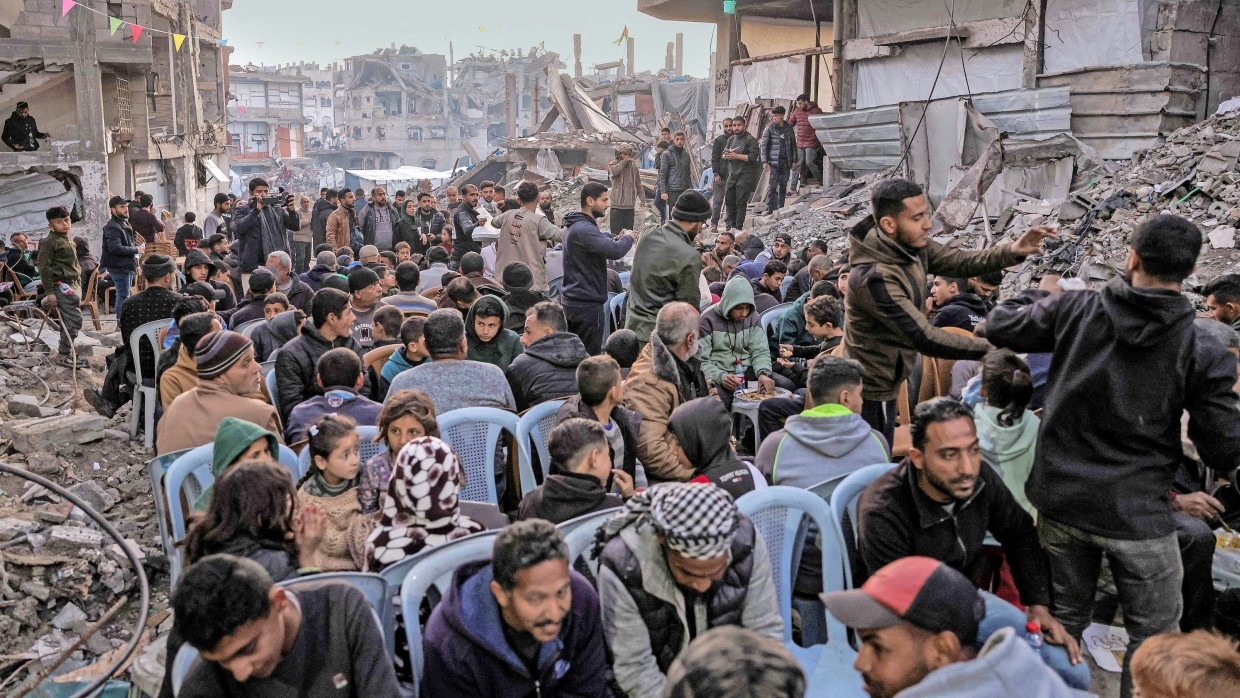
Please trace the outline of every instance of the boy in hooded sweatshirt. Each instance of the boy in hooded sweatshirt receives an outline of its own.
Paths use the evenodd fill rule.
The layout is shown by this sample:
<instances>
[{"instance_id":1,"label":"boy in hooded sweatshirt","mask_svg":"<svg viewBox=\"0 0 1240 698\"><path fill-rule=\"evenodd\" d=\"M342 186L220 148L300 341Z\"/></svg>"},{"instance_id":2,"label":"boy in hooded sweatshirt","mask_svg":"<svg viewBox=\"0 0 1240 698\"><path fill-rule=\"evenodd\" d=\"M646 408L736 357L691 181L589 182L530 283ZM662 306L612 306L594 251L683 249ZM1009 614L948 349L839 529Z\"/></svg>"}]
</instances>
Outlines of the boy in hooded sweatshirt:
<instances>
[{"instance_id":1,"label":"boy in hooded sweatshirt","mask_svg":"<svg viewBox=\"0 0 1240 698\"><path fill-rule=\"evenodd\" d=\"M1033 466L1040 419L1027 409L1033 393L1033 384L1031 370L1027 363L1010 350L997 350L989 353L982 362L981 394L984 401L974 411L978 438L984 461L992 466L999 474L1019 505L1036 517L1036 512L1025 493L1025 486Z\"/></svg>"},{"instance_id":2,"label":"boy in hooded sweatshirt","mask_svg":"<svg viewBox=\"0 0 1240 698\"><path fill-rule=\"evenodd\" d=\"M426 318L420 317L413 317L405 320L400 329L400 341L403 346L391 355L380 373L377 394L383 400L388 392L392 381L399 374L416 366L429 362L430 358L427 351L423 334Z\"/></svg>"},{"instance_id":3,"label":"boy in hooded sweatshirt","mask_svg":"<svg viewBox=\"0 0 1240 698\"><path fill-rule=\"evenodd\" d=\"M867 465L891 462L890 449L882 434L873 429L859 414L862 407L862 368L858 362L833 355L819 355L811 366L807 379L806 411L789 417L784 428L769 435L758 450L755 464L772 484L808 488L827 479L844 476Z\"/></svg>"},{"instance_id":4,"label":"boy in hooded sweatshirt","mask_svg":"<svg viewBox=\"0 0 1240 698\"><path fill-rule=\"evenodd\" d=\"M709 307L701 316L700 331L702 370L707 379L715 384L726 408L731 409L733 393L743 383L736 373L743 371L745 380L757 380L763 393L772 392L778 382L788 390L793 387L787 379L773 373L770 353L766 337L757 314L752 287L746 278L736 276L726 284L720 302Z\"/></svg>"},{"instance_id":5,"label":"boy in hooded sweatshirt","mask_svg":"<svg viewBox=\"0 0 1240 698\"><path fill-rule=\"evenodd\" d=\"M279 457L279 442L276 435L250 422L232 417L225 417L220 423L215 436L212 456L211 469L214 481L220 480L230 466L241 462L257 460L276 462ZM207 487L194 504L194 511L206 511L210 504L214 489L213 485Z\"/></svg>"},{"instance_id":6,"label":"boy in hooded sweatshirt","mask_svg":"<svg viewBox=\"0 0 1240 698\"><path fill-rule=\"evenodd\" d=\"M470 308L466 317L467 359L491 364L496 366L506 373L513 360L523 352L519 334L505 327L508 316L508 309L504 302L497 297L483 294Z\"/></svg>"}]
</instances>

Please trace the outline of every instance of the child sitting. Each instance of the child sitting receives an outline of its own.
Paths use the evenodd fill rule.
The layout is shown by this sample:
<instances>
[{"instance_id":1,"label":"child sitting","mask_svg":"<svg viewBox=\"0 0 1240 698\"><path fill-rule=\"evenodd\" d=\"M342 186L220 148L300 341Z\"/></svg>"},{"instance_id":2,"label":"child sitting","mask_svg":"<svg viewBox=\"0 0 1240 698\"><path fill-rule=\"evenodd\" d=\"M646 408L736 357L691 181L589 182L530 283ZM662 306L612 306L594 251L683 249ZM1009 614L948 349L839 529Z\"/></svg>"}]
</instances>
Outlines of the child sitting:
<instances>
[{"instance_id":1,"label":"child sitting","mask_svg":"<svg viewBox=\"0 0 1240 698\"><path fill-rule=\"evenodd\" d=\"M417 390L402 390L392 395L380 413L377 439L386 445L387 449L369 459L362 467L358 494L362 512L368 515L378 511L380 495L386 490L392 474L395 457L408 442L423 436L439 436L435 407L429 397Z\"/></svg>"},{"instance_id":2,"label":"child sitting","mask_svg":"<svg viewBox=\"0 0 1240 698\"><path fill-rule=\"evenodd\" d=\"M290 309L290 303L287 297L282 293L278 292L268 293L264 299L263 306L263 311L265 320L270 321L277 315Z\"/></svg>"},{"instance_id":3,"label":"child sitting","mask_svg":"<svg viewBox=\"0 0 1240 698\"><path fill-rule=\"evenodd\" d=\"M1033 465L1040 420L1027 408L1033 393L1032 375L1028 364L1010 350L996 350L987 354L982 363L981 395L984 402L975 409L975 420L978 439L984 460L998 472L1018 503L1032 515L1037 515L1025 492L1025 485Z\"/></svg>"},{"instance_id":4,"label":"child sitting","mask_svg":"<svg viewBox=\"0 0 1240 698\"><path fill-rule=\"evenodd\" d=\"M315 566L325 572L359 570L364 562L365 539L374 521L362 514L358 497L359 467L359 439L354 421L347 417L327 413L314 421L308 429L310 436L308 446L311 456L310 468L299 484L297 496L303 507L316 504L324 510L326 517L324 536L315 553Z\"/></svg>"},{"instance_id":5,"label":"child sitting","mask_svg":"<svg viewBox=\"0 0 1240 698\"><path fill-rule=\"evenodd\" d=\"M279 457L279 442L276 435L250 422L232 417L226 417L221 420L215 436L211 468L213 478L217 482L222 479L231 466L242 462L258 460L276 463ZM208 510L212 500L214 485L206 488L195 503L194 510L200 512Z\"/></svg>"},{"instance_id":6,"label":"child sitting","mask_svg":"<svg viewBox=\"0 0 1240 698\"><path fill-rule=\"evenodd\" d=\"M400 330L405 317L399 308L387 304L379 306L373 317L373 325L372 330L373 342L372 349L400 343Z\"/></svg>"},{"instance_id":7,"label":"child sitting","mask_svg":"<svg viewBox=\"0 0 1240 698\"><path fill-rule=\"evenodd\" d=\"M541 518L557 524L582 515L619 506L634 493L634 479L622 470L613 468L607 437L601 424L595 421L574 417L560 423L551 431L548 442L551 461L550 471L543 483L523 497L518 512L518 520ZM607 487L613 479L620 492L620 497L608 493Z\"/></svg>"},{"instance_id":8,"label":"child sitting","mask_svg":"<svg viewBox=\"0 0 1240 698\"><path fill-rule=\"evenodd\" d=\"M423 333L426 318L414 317L404 321L400 329L400 340L403 346L391 355L381 371L377 399L381 399L386 396L392 382L398 374L404 371L429 361L429 355L426 348Z\"/></svg>"}]
</instances>

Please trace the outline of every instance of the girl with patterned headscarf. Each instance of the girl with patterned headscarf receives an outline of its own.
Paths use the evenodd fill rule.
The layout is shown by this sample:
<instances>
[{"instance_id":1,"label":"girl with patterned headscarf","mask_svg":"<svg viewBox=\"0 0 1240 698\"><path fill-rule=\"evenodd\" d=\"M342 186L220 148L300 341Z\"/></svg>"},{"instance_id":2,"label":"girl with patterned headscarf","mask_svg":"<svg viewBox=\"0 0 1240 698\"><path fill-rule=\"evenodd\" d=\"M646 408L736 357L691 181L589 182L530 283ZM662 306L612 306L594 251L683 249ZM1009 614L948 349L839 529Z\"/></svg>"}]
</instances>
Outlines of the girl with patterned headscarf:
<instances>
[{"instance_id":1,"label":"girl with patterned headscarf","mask_svg":"<svg viewBox=\"0 0 1240 698\"><path fill-rule=\"evenodd\" d=\"M366 543L366 572L376 572L424 549L484 530L484 526L461 514L458 499L463 468L457 456L448 444L437 438L428 436L414 439L401 449L396 459L388 486L381 496L380 519Z\"/></svg>"}]
</instances>

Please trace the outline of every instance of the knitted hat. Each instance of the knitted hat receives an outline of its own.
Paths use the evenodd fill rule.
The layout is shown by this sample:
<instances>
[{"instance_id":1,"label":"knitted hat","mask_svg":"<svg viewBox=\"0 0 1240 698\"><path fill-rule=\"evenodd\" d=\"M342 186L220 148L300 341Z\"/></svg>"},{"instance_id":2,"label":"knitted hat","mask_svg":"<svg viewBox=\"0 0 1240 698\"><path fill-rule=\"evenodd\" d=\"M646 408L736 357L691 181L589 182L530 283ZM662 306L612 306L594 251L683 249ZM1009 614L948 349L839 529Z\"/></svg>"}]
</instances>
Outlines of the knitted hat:
<instances>
[{"instance_id":1,"label":"knitted hat","mask_svg":"<svg viewBox=\"0 0 1240 698\"><path fill-rule=\"evenodd\" d=\"M155 274L162 276L175 272L175 264L172 258L161 254L152 254L143 262L142 266L144 274Z\"/></svg>"},{"instance_id":2,"label":"knitted hat","mask_svg":"<svg viewBox=\"0 0 1240 698\"><path fill-rule=\"evenodd\" d=\"M275 276L266 267L259 267L254 270L249 279L249 288L252 294L265 294L271 292L275 284Z\"/></svg>"},{"instance_id":3,"label":"knitted hat","mask_svg":"<svg viewBox=\"0 0 1240 698\"><path fill-rule=\"evenodd\" d=\"M512 262L503 269L502 276L502 282L505 288L512 290L527 290L532 287L533 279L532 272L528 266L521 262Z\"/></svg>"},{"instance_id":4,"label":"knitted hat","mask_svg":"<svg viewBox=\"0 0 1240 698\"><path fill-rule=\"evenodd\" d=\"M251 340L240 333L229 331L215 331L203 337L197 344L195 358L199 380L213 380L224 373L239 360L252 345Z\"/></svg>"},{"instance_id":5,"label":"knitted hat","mask_svg":"<svg viewBox=\"0 0 1240 698\"><path fill-rule=\"evenodd\" d=\"M340 274L336 273L334 274L327 274L322 278L321 285L322 288L333 288L346 293L350 293L349 283L347 278Z\"/></svg>"},{"instance_id":6,"label":"knitted hat","mask_svg":"<svg viewBox=\"0 0 1240 698\"><path fill-rule=\"evenodd\" d=\"M694 190L687 190L681 194L675 203L671 219L689 222L703 222L709 219L711 215L711 207L709 202L700 194Z\"/></svg>"},{"instance_id":7,"label":"knitted hat","mask_svg":"<svg viewBox=\"0 0 1240 698\"><path fill-rule=\"evenodd\" d=\"M379 282L379 277L376 272L364 266L360 266L349 271L348 278L348 284L351 293L359 291Z\"/></svg>"}]
</instances>

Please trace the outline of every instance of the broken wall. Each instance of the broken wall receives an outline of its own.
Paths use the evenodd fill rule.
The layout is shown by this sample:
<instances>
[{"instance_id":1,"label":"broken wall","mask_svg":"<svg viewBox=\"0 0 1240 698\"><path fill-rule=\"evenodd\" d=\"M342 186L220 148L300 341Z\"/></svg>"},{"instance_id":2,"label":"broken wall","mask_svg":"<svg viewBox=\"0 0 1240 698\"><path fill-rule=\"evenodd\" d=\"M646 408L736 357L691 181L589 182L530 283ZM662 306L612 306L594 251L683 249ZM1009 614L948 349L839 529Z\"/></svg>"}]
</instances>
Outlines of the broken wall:
<instances>
[{"instance_id":1,"label":"broken wall","mask_svg":"<svg viewBox=\"0 0 1240 698\"><path fill-rule=\"evenodd\" d=\"M1143 50L1141 5L1149 0L1047 0L1045 18L1044 72L1054 73L1090 67L1139 63L1146 59Z\"/></svg>"}]
</instances>

